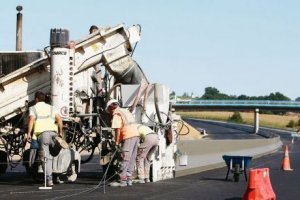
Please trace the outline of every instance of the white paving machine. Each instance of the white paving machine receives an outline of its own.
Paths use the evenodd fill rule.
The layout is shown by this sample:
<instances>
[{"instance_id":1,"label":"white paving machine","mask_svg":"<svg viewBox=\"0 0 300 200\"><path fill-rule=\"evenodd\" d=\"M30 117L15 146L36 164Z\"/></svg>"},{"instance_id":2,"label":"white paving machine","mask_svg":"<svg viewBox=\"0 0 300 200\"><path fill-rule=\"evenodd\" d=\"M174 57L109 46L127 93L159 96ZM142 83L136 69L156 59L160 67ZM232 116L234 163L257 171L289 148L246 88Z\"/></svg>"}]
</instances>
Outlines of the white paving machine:
<instances>
[{"instance_id":1,"label":"white paving machine","mask_svg":"<svg viewBox=\"0 0 300 200\"><path fill-rule=\"evenodd\" d=\"M50 29L50 46L41 51L31 52L0 52L0 174L5 172L8 166L13 168L22 160L28 172L30 167L27 163L29 154L25 147L26 130L27 126L28 107L34 104L34 93L41 90L48 95L48 103L52 104L59 112L64 122L65 139L70 145L69 151L61 151L56 158L57 162L53 169L58 173L67 173L70 179L74 182L77 174L80 170L80 163L90 162L96 151L100 156L100 164L104 166L109 164L118 166L118 159L112 157L115 148L113 135L110 125L110 118L105 109L106 102L112 98L117 99L122 107L127 108L134 114L137 123L148 125L159 135L159 146L152 160L151 175L151 181L157 181L171 178L175 176L175 155L177 150L176 141L177 137L176 126L169 98L169 88L161 84L153 84L148 81L143 71L132 57L136 46L140 39L140 26L136 25L128 28L122 24L114 27L103 28L77 41L69 41L69 31L65 29ZM65 164L62 160L67 160L69 164Z\"/></svg>"}]
</instances>

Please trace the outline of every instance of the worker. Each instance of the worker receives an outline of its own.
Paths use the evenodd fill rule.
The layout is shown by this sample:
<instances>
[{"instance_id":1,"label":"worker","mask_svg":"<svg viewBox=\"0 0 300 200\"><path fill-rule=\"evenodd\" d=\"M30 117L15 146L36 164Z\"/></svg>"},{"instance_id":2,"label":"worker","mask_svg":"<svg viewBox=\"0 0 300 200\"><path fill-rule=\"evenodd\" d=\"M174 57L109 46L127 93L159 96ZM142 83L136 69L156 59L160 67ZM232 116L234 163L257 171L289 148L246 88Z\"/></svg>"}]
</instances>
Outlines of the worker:
<instances>
[{"instance_id":1,"label":"worker","mask_svg":"<svg viewBox=\"0 0 300 200\"><path fill-rule=\"evenodd\" d=\"M39 145L38 157L41 162L45 161L43 166L42 166L46 174L46 182L48 186L53 186L52 171L52 164L53 158L50 153L49 146L53 147L57 144L61 144L63 148L66 148L67 143L64 142L62 143L63 140L59 139L60 138L54 139L57 135L63 139L63 127L62 120L60 116L56 110L50 105L45 103L46 96L43 92L39 91L35 93L35 100L36 104L29 108L28 130L27 135L27 141L29 142L32 140L37 140ZM46 172L45 169L45 164L46 166ZM56 126L55 121L57 124Z\"/></svg>"},{"instance_id":2,"label":"worker","mask_svg":"<svg viewBox=\"0 0 300 200\"><path fill-rule=\"evenodd\" d=\"M146 183L150 182L149 176L150 174L151 157L156 150L159 143L159 141L158 134L153 131L152 129L147 126L140 124L138 125L138 129L140 136L140 142L141 142L138 148L137 161L137 174L139 179L138 183Z\"/></svg>"},{"instance_id":3,"label":"worker","mask_svg":"<svg viewBox=\"0 0 300 200\"><path fill-rule=\"evenodd\" d=\"M96 25L92 25L89 30L90 35L91 34L99 30L97 26Z\"/></svg>"},{"instance_id":4,"label":"worker","mask_svg":"<svg viewBox=\"0 0 300 200\"><path fill-rule=\"evenodd\" d=\"M96 82L96 96L104 96L105 91L102 85L102 79L103 73L101 68L104 68L99 64L98 64L94 66L93 67L95 75L94 78L95 76ZM92 25L89 30L90 35L91 34L99 30L99 29L96 25Z\"/></svg>"},{"instance_id":5,"label":"worker","mask_svg":"<svg viewBox=\"0 0 300 200\"><path fill-rule=\"evenodd\" d=\"M136 123L133 115L126 109L120 108L117 100L113 99L110 99L107 104L106 109L112 117L112 123L111 127L115 133L115 143L120 146L122 159L120 164L119 181L117 182L113 182L109 185L114 186L118 186L122 187L127 186L132 186L132 173L133 173L136 160L137 151L139 142L139 135L137 127L137 123Z\"/></svg>"}]
</instances>

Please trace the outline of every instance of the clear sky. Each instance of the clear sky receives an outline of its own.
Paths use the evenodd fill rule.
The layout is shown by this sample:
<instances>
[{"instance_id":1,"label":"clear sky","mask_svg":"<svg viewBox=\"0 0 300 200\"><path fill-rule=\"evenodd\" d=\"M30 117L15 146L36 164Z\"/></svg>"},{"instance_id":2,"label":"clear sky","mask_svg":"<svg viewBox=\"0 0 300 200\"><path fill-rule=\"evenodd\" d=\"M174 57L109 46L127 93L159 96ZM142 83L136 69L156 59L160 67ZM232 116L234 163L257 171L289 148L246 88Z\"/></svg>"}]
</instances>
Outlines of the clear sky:
<instances>
[{"instance_id":1,"label":"clear sky","mask_svg":"<svg viewBox=\"0 0 300 200\"><path fill-rule=\"evenodd\" d=\"M202 96L206 87L215 87L221 92L230 95L239 95L244 94L250 96L268 95L272 92L280 92L292 99L300 97L299 83L300 71L300 0L294 0L156 0L53 0L49 1L35 0L9 0L1 2L0 13L0 51L11 51L15 49L16 13L15 6L23 5L23 50L30 50L42 49L49 44L50 28L69 28L71 38L75 40L87 35L90 25L94 24L100 26L113 26L123 23L127 26L139 23L142 27L142 38L135 51L134 58L141 66L152 83L156 82L166 84L180 96L185 92L193 93L198 96Z\"/></svg>"}]
</instances>

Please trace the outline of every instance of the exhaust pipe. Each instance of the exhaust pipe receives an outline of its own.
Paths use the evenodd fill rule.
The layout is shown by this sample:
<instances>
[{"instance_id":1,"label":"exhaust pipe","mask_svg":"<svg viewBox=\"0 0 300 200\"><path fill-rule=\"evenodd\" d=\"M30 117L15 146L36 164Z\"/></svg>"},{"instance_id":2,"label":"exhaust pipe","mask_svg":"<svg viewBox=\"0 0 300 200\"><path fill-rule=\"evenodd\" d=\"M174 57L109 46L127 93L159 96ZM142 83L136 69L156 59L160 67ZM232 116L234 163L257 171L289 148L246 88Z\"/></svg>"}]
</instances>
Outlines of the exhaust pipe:
<instances>
[{"instance_id":1,"label":"exhaust pipe","mask_svg":"<svg viewBox=\"0 0 300 200\"><path fill-rule=\"evenodd\" d=\"M18 11L17 15L16 32L16 51L22 51L22 14L21 12L23 8L20 5L16 7L17 12Z\"/></svg>"}]
</instances>

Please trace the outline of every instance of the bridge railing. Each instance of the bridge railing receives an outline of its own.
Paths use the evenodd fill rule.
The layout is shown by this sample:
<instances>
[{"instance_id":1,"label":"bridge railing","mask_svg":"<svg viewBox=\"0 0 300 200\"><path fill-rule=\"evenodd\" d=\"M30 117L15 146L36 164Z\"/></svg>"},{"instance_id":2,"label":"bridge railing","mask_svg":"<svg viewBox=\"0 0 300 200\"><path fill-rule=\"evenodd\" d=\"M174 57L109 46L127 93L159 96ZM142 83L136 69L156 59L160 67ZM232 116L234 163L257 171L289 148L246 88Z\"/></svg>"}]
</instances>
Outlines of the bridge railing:
<instances>
[{"instance_id":1,"label":"bridge railing","mask_svg":"<svg viewBox=\"0 0 300 200\"><path fill-rule=\"evenodd\" d=\"M298 101L283 101L263 100L198 100L182 101L178 100L180 101L175 101L175 105L180 105L184 104L184 105L188 104L195 105L225 105L223 106L230 105L237 105L235 106L244 105L249 105L247 106L254 105L252 106L258 105L262 105L266 106L270 105L275 106L293 106L300 107L300 102Z\"/></svg>"}]
</instances>

